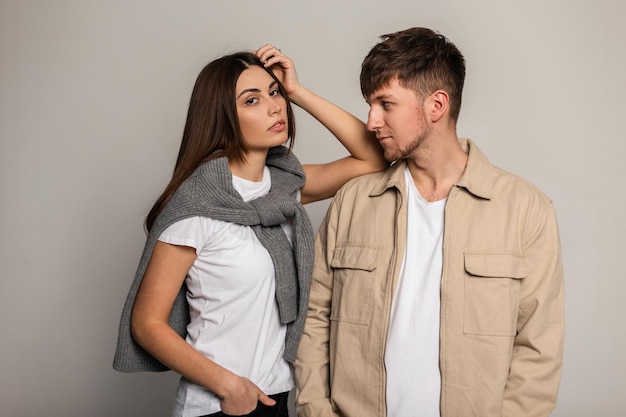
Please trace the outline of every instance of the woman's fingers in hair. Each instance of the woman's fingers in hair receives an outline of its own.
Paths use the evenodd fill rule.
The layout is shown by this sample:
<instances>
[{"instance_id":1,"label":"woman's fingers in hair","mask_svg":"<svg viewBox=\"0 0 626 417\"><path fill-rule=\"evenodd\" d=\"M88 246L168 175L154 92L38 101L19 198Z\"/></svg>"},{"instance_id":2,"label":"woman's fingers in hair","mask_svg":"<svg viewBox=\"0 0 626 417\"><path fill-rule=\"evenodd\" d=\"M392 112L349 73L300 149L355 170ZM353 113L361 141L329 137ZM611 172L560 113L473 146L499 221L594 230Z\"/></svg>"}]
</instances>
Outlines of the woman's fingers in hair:
<instances>
[{"instance_id":1,"label":"woman's fingers in hair","mask_svg":"<svg viewBox=\"0 0 626 417\"><path fill-rule=\"evenodd\" d=\"M283 85L284 91L290 96L298 89L300 84L298 80L295 66L292 60L287 56L278 48L270 44L267 44L252 52L263 62L265 67L270 69Z\"/></svg>"},{"instance_id":2,"label":"woman's fingers in hair","mask_svg":"<svg viewBox=\"0 0 626 417\"><path fill-rule=\"evenodd\" d=\"M270 44L266 44L254 51L253 52L266 66L270 66L283 61L285 56L280 49Z\"/></svg>"}]
</instances>

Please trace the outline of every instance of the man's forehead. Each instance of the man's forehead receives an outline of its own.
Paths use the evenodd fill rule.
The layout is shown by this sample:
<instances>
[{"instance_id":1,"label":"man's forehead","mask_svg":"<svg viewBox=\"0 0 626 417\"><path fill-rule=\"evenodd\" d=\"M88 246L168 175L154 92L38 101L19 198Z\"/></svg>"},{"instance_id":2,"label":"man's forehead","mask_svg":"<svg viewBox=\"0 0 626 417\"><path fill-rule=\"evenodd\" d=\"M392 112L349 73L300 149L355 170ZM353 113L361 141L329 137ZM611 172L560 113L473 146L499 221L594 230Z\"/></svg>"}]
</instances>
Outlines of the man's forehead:
<instances>
[{"instance_id":1,"label":"man's forehead","mask_svg":"<svg viewBox=\"0 0 626 417\"><path fill-rule=\"evenodd\" d=\"M411 90L401 85L397 78L393 78L388 81L375 90L373 93L366 97L366 101L370 102L396 96L404 90L411 91Z\"/></svg>"}]
</instances>

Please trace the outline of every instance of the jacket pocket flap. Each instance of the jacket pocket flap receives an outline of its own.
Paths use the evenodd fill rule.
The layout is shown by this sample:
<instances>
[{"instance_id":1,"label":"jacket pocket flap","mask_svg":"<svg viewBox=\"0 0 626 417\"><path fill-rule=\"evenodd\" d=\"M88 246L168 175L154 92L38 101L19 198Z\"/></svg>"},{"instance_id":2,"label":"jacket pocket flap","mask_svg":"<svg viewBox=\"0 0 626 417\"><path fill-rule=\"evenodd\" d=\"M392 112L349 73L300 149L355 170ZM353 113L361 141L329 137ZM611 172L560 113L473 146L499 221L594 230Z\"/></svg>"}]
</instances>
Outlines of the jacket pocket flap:
<instances>
[{"instance_id":1,"label":"jacket pocket flap","mask_svg":"<svg viewBox=\"0 0 626 417\"><path fill-rule=\"evenodd\" d=\"M494 278L499 277L519 279L524 278L526 274L524 259L522 256L512 253L468 253L464 253L465 270L470 274L474 276L490 277Z\"/></svg>"},{"instance_id":2,"label":"jacket pocket flap","mask_svg":"<svg viewBox=\"0 0 626 417\"><path fill-rule=\"evenodd\" d=\"M339 247L334 250L333 258L331 262L331 267L336 268L358 269L360 270L371 271L376 269L376 261L378 257L378 249L373 247L353 246L348 246L344 247Z\"/></svg>"}]
</instances>

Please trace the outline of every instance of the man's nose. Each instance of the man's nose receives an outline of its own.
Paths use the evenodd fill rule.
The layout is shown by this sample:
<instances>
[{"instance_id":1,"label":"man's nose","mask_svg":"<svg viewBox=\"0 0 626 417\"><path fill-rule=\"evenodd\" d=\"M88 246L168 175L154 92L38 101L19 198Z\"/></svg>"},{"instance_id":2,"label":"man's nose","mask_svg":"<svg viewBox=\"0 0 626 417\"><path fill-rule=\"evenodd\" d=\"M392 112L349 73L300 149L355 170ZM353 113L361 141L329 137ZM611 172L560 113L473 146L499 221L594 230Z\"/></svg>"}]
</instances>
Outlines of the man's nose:
<instances>
[{"instance_id":1,"label":"man's nose","mask_svg":"<svg viewBox=\"0 0 626 417\"><path fill-rule=\"evenodd\" d=\"M371 108L370 109L368 113L367 128L370 131L376 131L380 129L383 124L381 119L378 113L375 109Z\"/></svg>"}]
</instances>

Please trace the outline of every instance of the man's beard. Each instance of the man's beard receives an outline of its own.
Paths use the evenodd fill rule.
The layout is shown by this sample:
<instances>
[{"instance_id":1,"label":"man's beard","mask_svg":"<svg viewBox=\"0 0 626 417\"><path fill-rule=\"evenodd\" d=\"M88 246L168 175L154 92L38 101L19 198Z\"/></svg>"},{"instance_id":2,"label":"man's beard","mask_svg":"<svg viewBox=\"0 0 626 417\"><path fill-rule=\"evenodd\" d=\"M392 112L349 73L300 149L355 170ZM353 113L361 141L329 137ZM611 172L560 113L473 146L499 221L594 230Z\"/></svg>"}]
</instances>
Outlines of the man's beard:
<instances>
[{"instance_id":1,"label":"man's beard","mask_svg":"<svg viewBox=\"0 0 626 417\"><path fill-rule=\"evenodd\" d=\"M424 143L426 139L431 133L432 127L427 126L421 133L413 138L412 142L408 144L405 148L401 149L396 148L390 149L384 149L384 157L388 162L392 162L404 159L409 156Z\"/></svg>"}]
</instances>

